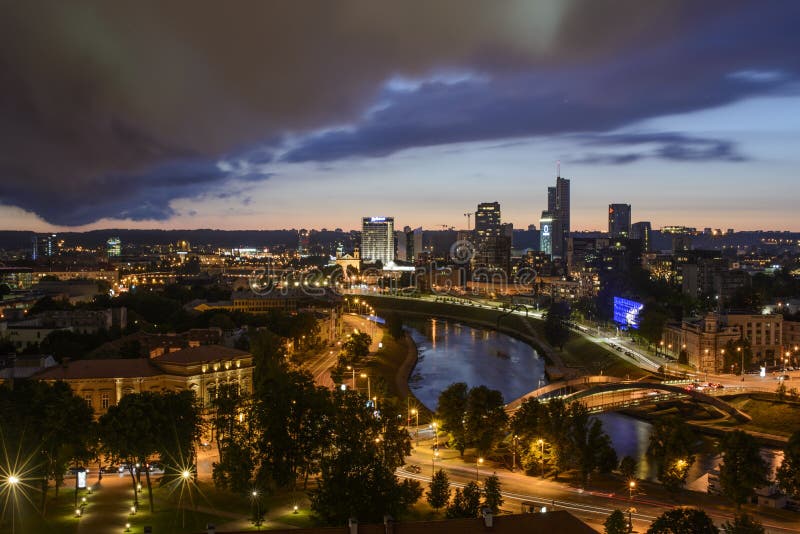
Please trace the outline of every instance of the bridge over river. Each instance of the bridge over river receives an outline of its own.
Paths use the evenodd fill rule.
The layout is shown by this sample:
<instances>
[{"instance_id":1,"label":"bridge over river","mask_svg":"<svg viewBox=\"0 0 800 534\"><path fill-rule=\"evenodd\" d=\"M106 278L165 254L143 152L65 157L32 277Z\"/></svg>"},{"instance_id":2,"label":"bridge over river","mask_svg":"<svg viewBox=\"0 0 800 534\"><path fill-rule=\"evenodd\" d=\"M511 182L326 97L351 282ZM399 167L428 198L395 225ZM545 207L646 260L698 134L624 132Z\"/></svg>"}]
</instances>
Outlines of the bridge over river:
<instances>
[{"instance_id":1,"label":"bridge over river","mask_svg":"<svg viewBox=\"0 0 800 534\"><path fill-rule=\"evenodd\" d=\"M568 402L576 401L582 403L594 414L632 406L663 401L668 399L689 398L712 406L740 421L746 422L751 420L750 416L736 408L721 398L720 394L744 393L761 390L761 388L745 387L699 390L688 386L692 383L687 381L663 382L626 381L613 377L601 375L597 376L586 376L566 381L557 382L537 389L507 404L505 409L510 415L517 410L523 402L531 398L537 398L544 402L554 398L560 398Z\"/></svg>"}]
</instances>

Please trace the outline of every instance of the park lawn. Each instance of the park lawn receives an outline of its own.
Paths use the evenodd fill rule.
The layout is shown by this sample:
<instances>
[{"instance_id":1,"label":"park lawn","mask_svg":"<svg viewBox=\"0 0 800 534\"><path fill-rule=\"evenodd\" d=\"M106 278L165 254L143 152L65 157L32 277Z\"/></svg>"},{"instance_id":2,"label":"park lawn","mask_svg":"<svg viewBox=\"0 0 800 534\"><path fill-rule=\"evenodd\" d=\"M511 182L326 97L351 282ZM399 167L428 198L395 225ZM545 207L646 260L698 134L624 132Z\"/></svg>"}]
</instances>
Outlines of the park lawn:
<instances>
[{"instance_id":1,"label":"park lawn","mask_svg":"<svg viewBox=\"0 0 800 534\"><path fill-rule=\"evenodd\" d=\"M145 505L136 514L129 517L129 521L131 525L131 533L142 533L145 526L151 526L153 532L188 533L204 532L208 523L219 525L231 520L223 517L200 510L195 510L190 507L185 509L160 507L156 504L156 510L151 514Z\"/></svg>"},{"instance_id":2,"label":"park lawn","mask_svg":"<svg viewBox=\"0 0 800 534\"><path fill-rule=\"evenodd\" d=\"M599 374L602 370L602 374L623 378L628 377L635 379L648 376L648 372L622 359L609 350L578 334L571 333L569 339L565 345L564 350L559 352L567 365L578 367L584 367L593 374Z\"/></svg>"},{"instance_id":3,"label":"park lawn","mask_svg":"<svg viewBox=\"0 0 800 534\"><path fill-rule=\"evenodd\" d=\"M35 503L35 507L21 497L18 501L19 507L14 525L16 534L36 534L40 533L55 534L77 534L79 519L75 517L74 496L62 488L58 500L54 500L54 491L52 487L48 493L47 516L43 518L38 512L39 496L38 492L30 492ZM0 518L0 532L12 532L10 517L5 517L5 522Z\"/></svg>"},{"instance_id":4,"label":"park lawn","mask_svg":"<svg viewBox=\"0 0 800 534\"><path fill-rule=\"evenodd\" d=\"M727 400L736 407L751 416L753 420L749 423L737 425L738 428L782 436L789 436L796 432L800 431L800 404L793 402L782 402L777 400L771 401L761 395L756 397L747 395Z\"/></svg>"},{"instance_id":5,"label":"park lawn","mask_svg":"<svg viewBox=\"0 0 800 534\"><path fill-rule=\"evenodd\" d=\"M316 519L308 508L307 508L297 510L297 513L291 512L281 515L273 517L270 517L270 521L274 521L282 525L287 525L298 528L310 528L317 525Z\"/></svg>"}]
</instances>

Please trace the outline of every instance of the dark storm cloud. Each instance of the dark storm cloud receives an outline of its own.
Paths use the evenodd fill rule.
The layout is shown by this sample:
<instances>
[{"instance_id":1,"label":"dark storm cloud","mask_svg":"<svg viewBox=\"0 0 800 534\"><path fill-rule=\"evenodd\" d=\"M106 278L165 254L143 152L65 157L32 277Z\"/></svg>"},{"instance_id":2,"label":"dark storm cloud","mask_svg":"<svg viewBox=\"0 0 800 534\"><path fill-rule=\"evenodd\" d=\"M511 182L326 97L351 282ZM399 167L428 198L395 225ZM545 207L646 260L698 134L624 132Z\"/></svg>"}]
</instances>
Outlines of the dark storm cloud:
<instances>
[{"instance_id":1,"label":"dark storm cloud","mask_svg":"<svg viewBox=\"0 0 800 534\"><path fill-rule=\"evenodd\" d=\"M726 104L754 95L795 90L800 76L800 34L791 30L792 21L800 20L800 2L790 7L794 17L778 7L778 3L768 3L692 25L674 39L622 52L607 60L538 67L486 77L479 76L450 84L439 82L423 83L411 90L387 90L380 96L378 109L353 126L309 136L281 157L287 162L330 161L351 157L380 157L408 148L503 138L611 131L653 117L695 111ZM676 160L739 160L732 143L722 140L661 139L654 141L665 143L653 157ZM606 158L609 163L629 163L640 159L631 155ZM634 144L644 142L642 135L617 140ZM770 70L756 70L759 65Z\"/></svg>"},{"instance_id":2,"label":"dark storm cloud","mask_svg":"<svg viewBox=\"0 0 800 534\"><path fill-rule=\"evenodd\" d=\"M735 143L726 140L689 136L672 132L662 132L658 133L646 133L602 134L590 136L576 136L575 139L579 144L592 146L635 148L645 146L637 152L613 153L588 153L576 158L565 156L565 161L577 164L600 164L619 165L632 163L646 159L658 159L670 161L691 161L695 162L712 161L745 162L749 159L738 152Z\"/></svg>"},{"instance_id":3,"label":"dark storm cloud","mask_svg":"<svg viewBox=\"0 0 800 534\"><path fill-rule=\"evenodd\" d=\"M407 148L465 141L577 132L604 132L643 118L713 106L780 87L797 78L798 44L793 27L800 6L793 2L720 2L552 0L543 2L462 0L387 2L368 0L325 2L127 2L36 0L1 4L0 21L0 202L34 211L50 222L72 226L107 217L169 219L173 199L225 192L232 175L245 180L263 180L283 138L292 140L284 161L329 161L346 157L386 155ZM443 70L481 74L455 82L430 82L407 90L387 89L385 82L395 76L423 80ZM349 130L330 129L349 123Z\"/></svg>"}]
</instances>

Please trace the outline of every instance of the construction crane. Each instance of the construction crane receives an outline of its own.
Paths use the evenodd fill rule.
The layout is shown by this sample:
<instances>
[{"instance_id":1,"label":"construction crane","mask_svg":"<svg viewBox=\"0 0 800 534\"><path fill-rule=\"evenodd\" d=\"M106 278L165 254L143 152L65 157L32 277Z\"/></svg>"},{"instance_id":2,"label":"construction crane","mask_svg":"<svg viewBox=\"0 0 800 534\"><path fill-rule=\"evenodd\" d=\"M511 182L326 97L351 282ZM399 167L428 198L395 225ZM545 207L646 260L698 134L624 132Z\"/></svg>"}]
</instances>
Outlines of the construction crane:
<instances>
[{"instance_id":1,"label":"construction crane","mask_svg":"<svg viewBox=\"0 0 800 534\"><path fill-rule=\"evenodd\" d=\"M463 214L465 215L463 216L467 217L468 223L467 230L470 231L471 231L471 217L473 214L473 212L468 212Z\"/></svg>"}]
</instances>

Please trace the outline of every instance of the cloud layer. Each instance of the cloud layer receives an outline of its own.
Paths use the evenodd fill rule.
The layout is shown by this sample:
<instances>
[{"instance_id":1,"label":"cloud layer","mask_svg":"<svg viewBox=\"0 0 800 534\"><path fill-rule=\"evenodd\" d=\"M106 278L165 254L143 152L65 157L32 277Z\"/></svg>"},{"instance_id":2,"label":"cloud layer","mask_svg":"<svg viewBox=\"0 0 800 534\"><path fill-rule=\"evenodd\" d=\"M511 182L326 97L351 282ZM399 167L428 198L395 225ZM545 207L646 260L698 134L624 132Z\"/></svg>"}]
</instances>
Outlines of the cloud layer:
<instances>
[{"instance_id":1,"label":"cloud layer","mask_svg":"<svg viewBox=\"0 0 800 534\"><path fill-rule=\"evenodd\" d=\"M104 218L167 219L173 216L172 200L219 192L234 182L258 182L268 178L271 163L326 162L355 157L381 157L411 148L475 141L557 135L604 134L649 118L718 106L753 95L790 90L800 74L800 39L792 26L800 17L800 4L786 0L755 3L671 1L445 1L239 2L223 8L218 2L33 2L3 3L0 18L0 203L22 207L57 225L81 225ZM723 139L701 139L674 133L656 140L608 138L591 146L617 150L575 156L619 164L654 157L668 160L743 159L735 146Z\"/></svg>"}]
</instances>

